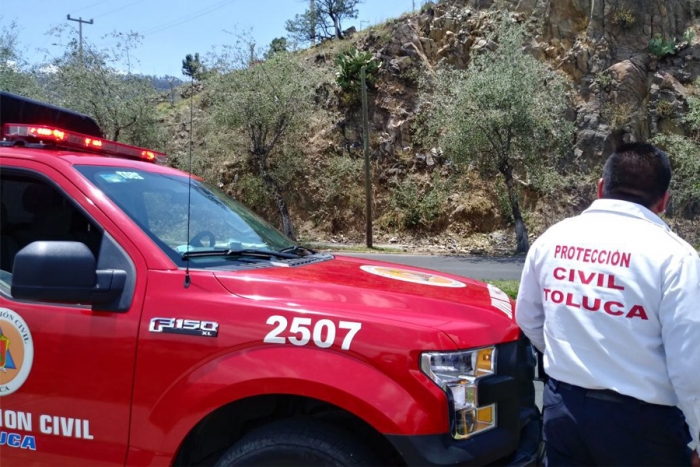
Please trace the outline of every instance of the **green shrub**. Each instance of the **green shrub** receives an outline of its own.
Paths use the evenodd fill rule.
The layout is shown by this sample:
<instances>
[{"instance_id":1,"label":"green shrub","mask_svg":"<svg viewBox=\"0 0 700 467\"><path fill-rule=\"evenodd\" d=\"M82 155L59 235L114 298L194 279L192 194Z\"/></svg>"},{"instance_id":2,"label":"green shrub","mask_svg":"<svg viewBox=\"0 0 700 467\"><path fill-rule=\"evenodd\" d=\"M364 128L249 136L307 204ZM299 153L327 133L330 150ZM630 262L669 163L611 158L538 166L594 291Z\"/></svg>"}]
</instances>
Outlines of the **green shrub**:
<instances>
[{"instance_id":1,"label":"green shrub","mask_svg":"<svg viewBox=\"0 0 700 467\"><path fill-rule=\"evenodd\" d=\"M633 13L629 8L625 7L620 7L615 10L613 17L613 23L622 29L629 29L633 27L636 22L636 19Z\"/></svg>"},{"instance_id":2,"label":"green shrub","mask_svg":"<svg viewBox=\"0 0 700 467\"><path fill-rule=\"evenodd\" d=\"M686 42L690 44L695 36L695 31L691 28L687 28L684 32L682 37L684 42Z\"/></svg>"},{"instance_id":3,"label":"green shrub","mask_svg":"<svg viewBox=\"0 0 700 467\"><path fill-rule=\"evenodd\" d=\"M595 82L600 88L605 90L609 88L612 84L613 80L611 74L604 72L598 72L595 78Z\"/></svg>"},{"instance_id":4,"label":"green shrub","mask_svg":"<svg viewBox=\"0 0 700 467\"><path fill-rule=\"evenodd\" d=\"M433 1L428 1L421 6L421 13L423 13L427 12L427 11L435 8L435 3L431 2Z\"/></svg>"},{"instance_id":5,"label":"green shrub","mask_svg":"<svg viewBox=\"0 0 700 467\"><path fill-rule=\"evenodd\" d=\"M435 230L441 226L444 220L444 204L447 198L447 183L437 175L433 175L432 186L422 190L415 181L407 179L396 187L391 194L390 205L394 214L392 219L395 227L402 227L417 230Z\"/></svg>"},{"instance_id":6,"label":"green shrub","mask_svg":"<svg viewBox=\"0 0 700 467\"><path fill-rule=\"evenodd\" d=\"M601 116L606 120L613 130L618 130L623 128L630 120L634 111L634 109L632 105L628 103L619 103L609 102L603 106Z\"/></svg>"},{"instance_id":7,"label":"green shrub","mask_svg":"<svg viewBox=\"0 0 700 467\"><path fill-rule=\"evenodd\" d=\"M348 192L353 184L362 187L364 182L364 160L341 156L336 156L329 159L327 164L323 170L323 179L326 190L324 194L324 201L330 203L335 203L348 196Z\"/></svg>"},{"instance_id":8,"label":"green shrub","mask_svg":"<svg viewBox=\"0 0 700 467\"><path fill-rule=\"evenodd\" d=\"M414 228L418 227L422 224L421 215L420 191L416 183L411 180L406 180L401 184L392 192L390 204L396 214L397 213L400 226L408 228Z\"/></svg>"},{"instance_id":9,"label":"green shrub","mask_svg":"<svg viewBox=\"0 0 700 467\"><path fill-rule=\"evenodd\" d=\"M664 135L656 135L651 141L668 152L673 170L673 175L670 188L671 200L671 206L667 211L668 215L689 217L700 212L700 145L691 139L678 135Z\"/></svg>"},{"instance_id":10,"label":"green shrub","mask_svg":"<svg viewBox=\"0 0 700 467\"><path fill-rule=\"evenodd\" d=\"M411 67L400 73L399 78L407 82L415 85L419 82L421 73L421 69L415 66L411 66Z\"/></svg>"},{"instance_id":11,"label":"green shrub","mask_svg":"<svg viewBox=\"0 0 700 467\"><path fill-rule=\"evenodd\" d=\"M668 118L672 116L675 110L674 105L668 101L663 100L656 103L656 111L658 116L662 118Z\"/></svg>"},{"instance_id":12,"label":"green shrub","mask_svg":"<svg viewBox=\"0 0 700 467\"><path fill-rule=\"evenodd\" d=\"M672 55L676 53L676 44L677 46L676 38L668 41L663 38L659 33L655 37L649 40L649 49L650 53L658 58L662 58L667 55Z\"/></svg>"},{"instance_id":13,"label":"green shrub","mask_svg":"<svg viewBox=\"0 0 700 467\"><path fill-rule=\"evenodd\" d=\"M347 228L347 222L359 217L364 218L365 201L364 178L364 160L341 156L334 156L329 159L327 163L321 170L320 180L324 181L318 192L319 209L315 211L314 216L315 221L329 221L331 230L334 233Z\"/></svg>"},{"instance_id":14,"label":"green shrub","mask_svg":"<svg viewBox=\"0 0 700 467\"><path fill-rule=\"evenodd\" d=\"M689 108L688 112L684 116L684 121L689 124L693 133L697 134L700 130L700 98L696 97L690 97L687 99Z\"/></svg>"}]
</instances>

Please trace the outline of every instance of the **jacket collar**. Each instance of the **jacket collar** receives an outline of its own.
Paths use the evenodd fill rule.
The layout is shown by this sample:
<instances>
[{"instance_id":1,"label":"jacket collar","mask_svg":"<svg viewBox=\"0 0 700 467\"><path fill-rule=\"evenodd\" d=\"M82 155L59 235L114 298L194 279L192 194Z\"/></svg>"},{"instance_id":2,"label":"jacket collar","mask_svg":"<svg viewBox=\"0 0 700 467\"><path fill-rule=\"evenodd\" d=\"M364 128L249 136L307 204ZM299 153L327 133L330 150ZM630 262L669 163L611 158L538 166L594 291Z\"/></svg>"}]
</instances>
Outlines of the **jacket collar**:
<instances>
[{"instance_id":1,"label":"jacket collar","mask_svg":"<svg viewBox=\"0 0 700 467\"><path fill-rule=\"evenodd\" d=\"M643 206L638 204L626 201L614 199L597 199L592 203L590 207L583 212L583 214L597 212L607 212L625 215L647 220L664 228L670 231L670 227L657 215Z\"/></svg>"}]
</instances>

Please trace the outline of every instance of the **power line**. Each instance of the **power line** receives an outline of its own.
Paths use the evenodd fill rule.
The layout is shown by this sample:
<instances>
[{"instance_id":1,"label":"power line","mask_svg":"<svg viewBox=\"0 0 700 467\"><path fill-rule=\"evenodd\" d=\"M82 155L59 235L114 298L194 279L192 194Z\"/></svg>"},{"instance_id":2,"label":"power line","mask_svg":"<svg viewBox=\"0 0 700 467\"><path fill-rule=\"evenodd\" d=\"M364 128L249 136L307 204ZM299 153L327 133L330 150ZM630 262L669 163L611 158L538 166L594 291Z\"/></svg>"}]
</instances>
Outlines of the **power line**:
<instances>
[{"instance_id":1,"label":"power line","mask_svg":"<svg viewBox=\"0 0 700 467\"><path fill-rule=\"evenodd\" d=\"M238 0L224 0L196 11L184 17L177 18L145 31L141 33L141 36L148 36L180 25L205 15L210 13ZM95 17L104 16L126 8L140 2L145 0L137 0L117 9L101 14ZM113 45L110 43L106 45Z\"/></svg>"},{"instance_id":2,"label":"power line","mask_svg":"<svg viewBox=\"0 0 700 467\"><path fill-rule=\"evenodd\" d=\"M221 2L196 11L186 17L182 17L171 20L153 28L145 30L144 32L138 33L143 37L158 33L164 30L181 25L191 20L205 15L237 0L225 0ZM102 46L111 46L117 42L110 41ZM137 3L144 0L137 0Z\"/></svg>"},{"instance_id":3,"label":"power line","mask_svg":"<svg viewBox=\"0 0 700 467\"><path fill-rule=\"evenodd\" d=\"M165 23L150 30L145 31L142 35L150 35L185 23L193 19L203 16L216 10L228 4L232 3L237 0L226 0L220 3L204 8L193 13L189 16L176 19Z\"/></svg>"},{"instance_id":4,"label":"power line","mask_svg":"<svg viewBox=\"0 0 700 467\"><path fill-rule=\"evenodd\" d=\"M105 16L116 12L121 11L134 5L142 2L145 0L137 0L135 1L127 4L120 7L95 16L95 18L97 18Z\"/></svg>"},{"instance_id":5,"label":"power line","mask_svg":"<svg viewBox=\"0 0 700 467\"><path fill-rule=\"evenodd\" d=\"M77 13L94 7L105 3L113 1L114 0L102 0L87 6L74 11L74 13Z\"/></svg>"},{"instance_id":6,"label":"power line","mask_svg":"<svg viewBox=\"0 0 700 467\"><path fill-rule=\"evenodd\" d=\"M205 15L225 6L238 0L226 0L197 11L191 14L186 17L182 17L163 24L149 30L144 31L141 35L146 36L157 33L162 31L185 23L189 21Z\"/></svg>"}]
</instances>

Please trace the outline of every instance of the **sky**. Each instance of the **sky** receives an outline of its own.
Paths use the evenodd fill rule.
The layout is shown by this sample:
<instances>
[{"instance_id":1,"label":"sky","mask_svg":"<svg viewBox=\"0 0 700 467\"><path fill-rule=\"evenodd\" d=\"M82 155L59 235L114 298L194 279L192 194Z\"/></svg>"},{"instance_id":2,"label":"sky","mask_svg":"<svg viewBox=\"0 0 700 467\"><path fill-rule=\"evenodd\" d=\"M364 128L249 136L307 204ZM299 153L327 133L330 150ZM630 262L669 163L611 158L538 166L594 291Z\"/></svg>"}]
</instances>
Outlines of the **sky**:
<instances>
[{"instance_id":1,"label":"sky","mask_svg":"<svg viewBox=\"0 0 700 467\"><path fill-rule=\"evenodd\" d=\"M93 20L93 24L83 24L83 39L99 49L114 45L115 39L103 36L115 31L125 33L133 31L144 36L141 44L134 52L137 63L133 65L132 71L158 76L169 75L182 78L181 63L186 54L198 52L203 57L215 47L234 43L234 38L230 31L251 31L257 46L267 46L274 37L286 36L285 22L308 8L308 0L0 0L0 27L7 28L14 20L19 30L19 47L29 64L41 63L46 54L39 49L48 50L49 55L60 56L63 48L53 45L56 39L46 33L53 27L62 25L71 28L76 38L78 34L78 22L67 20L67 15L87 21ZM344 29L355 25L359 30L398 16L420 5L421 0L364 0L359 6L359 18L345 20L342 25Z\"/></svg>"}]
</instances>

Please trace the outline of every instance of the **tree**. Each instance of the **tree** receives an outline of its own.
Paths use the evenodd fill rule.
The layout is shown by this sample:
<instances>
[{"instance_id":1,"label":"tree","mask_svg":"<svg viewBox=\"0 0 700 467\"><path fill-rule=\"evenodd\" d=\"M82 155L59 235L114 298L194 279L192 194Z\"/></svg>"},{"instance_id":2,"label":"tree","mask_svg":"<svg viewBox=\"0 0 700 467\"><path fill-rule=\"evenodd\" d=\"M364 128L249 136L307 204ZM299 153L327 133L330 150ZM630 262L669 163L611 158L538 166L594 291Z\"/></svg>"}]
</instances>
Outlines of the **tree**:
<instances>
[{"instance_id":1,"label":"tree","mask_svg":"<svg viewBox=\"0 0 700 467\"><path fill-rule=\"evenodd\" d=\"M315 0L315 5L316 15L324 24L329 18L335 30L335 35L338 39L342 39L343 35L341 21L346 18L357 18L358 13L357 6L361 0Z\"/></svg>"},{"instance_id":2,"label":"tree","mask_svg":"<svg viewBox=\"0 0 700 467\"><path fill-rule=\"evenodd\" d=\"M307 9L302 15L296 15L293 20L287 20L286 29L290 34L292 38L301 43L312 42L317 38L328 38L334 36L339 39L343 38L342 20L348 18L357 18L358 13L357 6L362 1L358 0L314 0L314 9Z\"/></svg>"},{"instance_id":3,"label":"tree","mask_svg":"<svg viewBox=\"0 0 700 467\"><path fill-rule=\"evenodd\" d=\"M185 58L182 62L182 71L183 75L190 77L196 81L201 81L204 77L206 73L206 68L200 59L199 53L195 53L195 55L187 54Z\"/></svg>"},{"instance_id":4,"label":"tree","mask_svg":"<svg viewBox=\"0 0 700 467\"><path fill-rule=\"evenodd\" d=\"M129 54L140 38L136 35L123 35L116 34L115 38L118 42L113 50L101 50L88 43L83 44L82 62L80 58L78 44L75 39L70 41L63 56L53 59L45 66L54 72L45 74L48 99L55 104L92 116L103 130L106 138L144 147L161 148L164 142L156 108L158 100L157 92L147 77L123 72L134 59Z\"/></svg>"},{"instance_id":5,"label":"tree","mask_svg":"<svg viewBox=\"0 0 700 467\"><path fill-rule=\"evenodd\" d=\"M274 200L281 219L282 229L287 236L294 239L295 235L284 194L277 180L273 175L274 158L281 155L286 147L295 145L301 140L300 133L306 124L314 103L315 89L314 83L320 80L313 75L314 71L303 65L291 54L277 54L268 60L259 62L252 66L238 68L219 76L210 91L215 96L214 119L226 129L239 132L246 137L240 140L232 139L230 143L239 146L240 153L246 153L249 168L264 184ZM247 63L245 51L240 51L240 63Z\"/></svg>"},{"instance_id":6,"label":"tree","mask_svg":"<svg viewBox=\"0 0 700 467\"><path fill-rule=\"evenodd\" d=\"M526 252L529 248L528 234L519 205L517 181L520 176L525 178L535 176L552 167L552 163L572 143L573 125L564 118L567 102L565 81L522 49L526 29L504 16L498 28L489 40L498 40L497 50L475 56L467 70L441 70L434 78L435 88L433 97L424 96L424 100L433 110L433 118L428 122L434 134L440 134L443 147L457 161L474 163L485 176L502 175L515 225L518 252ZM424 83L423 87L426 92L429 84Z\"/></svg>"},{"instance_id":7,"label":"tree","mask_svg":"<svg viewBox=\"0 0 700 467\"><path fill-rule=\"evenodd\" d=\"M265 59L270 59L276 54L286 52L288 51L288 46L287 39L283 37L279 37L272 40L268 50L264 55Z\"/></svg>"},{"instance_id":8,"label":"tree","mask_svg":"<svg viewBox=\"0 0 700 467\"><path fill-rule=\"evenodd\" d=\"M37 76L36 71L30 67L22 58L22 54L19 48L18 39L18 29L16 23L12 22L8 27L3 27L0 31L0 90L22 95L31 98L41 99L43 95Z\"/></svg>"},{"instance_id":9,"label":"tree","mask_svg":"<svg viewBox=\"0 0 700 467\"><path fill-rule=\"evenodd\" d=\"M315 10L306 10L304 13L295 15L294 19L290 20L287 20L285 28L294 42L302 44L311 43L315 43L317 38L322 37L329 37L327 33L322 26L317 20L317 15Z\"/></svg>"}]
</instances>

